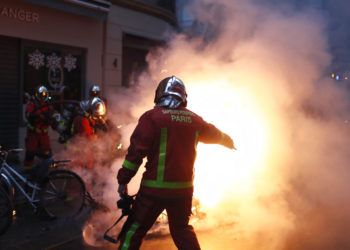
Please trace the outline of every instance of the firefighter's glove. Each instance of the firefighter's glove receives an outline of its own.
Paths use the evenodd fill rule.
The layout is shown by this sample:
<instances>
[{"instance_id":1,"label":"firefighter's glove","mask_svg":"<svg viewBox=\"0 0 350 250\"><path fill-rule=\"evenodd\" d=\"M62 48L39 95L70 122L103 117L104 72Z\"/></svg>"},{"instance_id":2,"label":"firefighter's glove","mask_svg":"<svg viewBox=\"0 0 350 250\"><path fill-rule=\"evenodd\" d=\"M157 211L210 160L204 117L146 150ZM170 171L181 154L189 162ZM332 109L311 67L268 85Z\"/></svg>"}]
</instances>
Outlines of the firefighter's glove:
<instances>
[{"instance_id":1,"label":"firefighter's glove","mask_svg":"<svg viewBox=\"0 0 350 250\"><path fill-rule=\"evenodd\" d=\"M121 198L128 194L127 185L123 184L119 184L118 191L119 195Z\"/></svg>"},{"instance_id":2,"label":"firefighter's glove","mask_svg":"<svg viewBox=\"0 0 350 250\"><path fill-rule=\"evenodd\" d=\"M236 150L234 143L231 137L228 135L224 133L223 133L222 137L222 141L221 144L226 147L232 149Z\"/></svg>"},{"instance_id":3,"label":"firefighter's glove","mask_svg":"<svg viewBox=\"0 0 350 250\"><path fill-rule=\"evenodd\" d=\"M129 215L131 210L132 205L134 201L134 200L133 196L125 195L121 198L121 199L117 201L117 204L118 208L122 210L122 215Z\"/></svg>"}]
</instances>

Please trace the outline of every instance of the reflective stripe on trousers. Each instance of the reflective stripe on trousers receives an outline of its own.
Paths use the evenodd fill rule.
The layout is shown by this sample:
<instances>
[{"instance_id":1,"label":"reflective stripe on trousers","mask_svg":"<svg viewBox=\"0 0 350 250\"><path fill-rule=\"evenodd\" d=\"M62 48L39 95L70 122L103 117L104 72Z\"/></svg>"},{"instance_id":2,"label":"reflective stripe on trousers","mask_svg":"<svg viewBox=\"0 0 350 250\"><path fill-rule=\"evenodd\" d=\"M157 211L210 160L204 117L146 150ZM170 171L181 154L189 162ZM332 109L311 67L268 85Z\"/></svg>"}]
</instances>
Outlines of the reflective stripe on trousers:
<instances>
[{"instance_id":1,"label":"reflective stripe on trousers","mask_svg":"<svg viewBox=\"0 0 350 250\"><path fill-rule=\"evenodd\" d=\"M126 233L126 236L124 241L120 249L123 250L127 250L129 249L132 238L136 231L139 226L139 224L135 222L135 223L132 224L129 229Z\"/></svg>"}]
</instances>

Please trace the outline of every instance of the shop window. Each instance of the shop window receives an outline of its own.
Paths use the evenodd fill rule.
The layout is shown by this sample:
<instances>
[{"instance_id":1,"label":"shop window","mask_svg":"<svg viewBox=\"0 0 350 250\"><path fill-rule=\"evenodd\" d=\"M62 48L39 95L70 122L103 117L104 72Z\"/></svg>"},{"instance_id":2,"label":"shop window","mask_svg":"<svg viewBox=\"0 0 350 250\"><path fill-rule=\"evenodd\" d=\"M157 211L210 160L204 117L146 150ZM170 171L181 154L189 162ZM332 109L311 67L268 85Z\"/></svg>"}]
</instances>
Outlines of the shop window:
<instances>
[{"instance_id":1,"label":"shop window","mask_svg":"<svg viewBox=\"0 0 350 250\"><path fill-rule=\"evenodd\" d=\"M63 101L68 100L80 100L82 96L83 82L83 74L85 62L85 54L83 49L69 48L63 46L38 43L28 43L23 46L23 80L24 92L31 94L35 91L36 87L40 85L45 85L49 90L54 102L58 108L62 107Z\"/></svg>"}]
</instances>

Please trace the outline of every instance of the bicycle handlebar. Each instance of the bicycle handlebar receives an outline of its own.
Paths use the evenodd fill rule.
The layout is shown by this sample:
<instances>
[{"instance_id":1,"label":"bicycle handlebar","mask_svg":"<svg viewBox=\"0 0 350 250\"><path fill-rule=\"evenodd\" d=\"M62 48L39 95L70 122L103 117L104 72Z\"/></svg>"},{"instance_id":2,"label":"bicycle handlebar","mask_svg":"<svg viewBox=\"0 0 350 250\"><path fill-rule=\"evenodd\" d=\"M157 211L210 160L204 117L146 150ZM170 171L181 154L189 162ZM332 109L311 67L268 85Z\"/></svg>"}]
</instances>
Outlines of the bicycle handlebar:
<instances>
[{"instance_id":1,"label":"bicycle handlebar","mask_svg":"<svg viewBox=\"0 0 350 250\"><path fill-rule=\"evenodd\" d=\"M21 152L25 149L19 148L15 148L17 149L9 149L8 152L17 152L15 153L20 152Z\"/></svg>"},{"instance_id":2,"label":"bicycle handlebar","mask_svg":"<svg viewBox=\"0 0 350 250\"><path fill-rule=\"evenodd\" d=\"M5 161L6 161L8 154L12 152L19 153L17 152L21 152L25 149L20 148L8 149L4 149L0 144L0 158ZM53 160L52 163L55 164L65 164L71 162L71 160Z\"/></svg>"},{"instance_id":3,"label":"bicycle handlebar","mask_svg":"<svg viewBox=\"0 0 350 250\"><path fill-rule=\"evenodd\" d=\"M8 149L4 149L0 144L0 152L6 153L15 152L20 152L24 150L25 149L20 148Z\"/></svg>"},{"instance_id":4,"label":"bicycle handlebar","mask_svg":"<svg viewBox=\"0 0 350 250\"><path fill-rule=\"evenodd\" d=\"M12 149L6 149L8 150L4 149L0 144L0 156L1 160L5 160L6 161L8 154L12 152L16 152L17 153L22 151L24 150L20 148Z\"/></svg>"}]
</instances>

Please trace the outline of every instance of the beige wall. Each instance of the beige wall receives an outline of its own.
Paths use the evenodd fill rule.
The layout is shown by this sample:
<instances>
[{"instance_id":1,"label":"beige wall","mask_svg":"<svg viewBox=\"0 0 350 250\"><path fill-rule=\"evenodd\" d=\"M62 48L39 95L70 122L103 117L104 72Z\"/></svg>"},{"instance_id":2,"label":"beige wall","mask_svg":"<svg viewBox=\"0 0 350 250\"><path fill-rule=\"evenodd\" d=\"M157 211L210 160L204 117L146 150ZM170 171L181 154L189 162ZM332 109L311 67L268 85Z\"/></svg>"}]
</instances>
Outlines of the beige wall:
<instances>
[{"instance_id":1,"label":"beige wall","mask_svg":"<svg viewBox=\"0 0 350 250\"><path fill-rule=\"evenodd\" d=\"M151 39L160 40L165 39L166 35L173 30L173 27L165 21L156 17L117 6L113 5L111 8L106 25L106 36L105 65L105 92L113 92L118 91L118 89L121 85L122 59L122 34L126 33ZM114 68L113 62L116 58L118 62L118 66Z\"/></svg>"},{"instance_id":2,"label":"beige wall","mask_svg":"<svg viewBox=\"0 0 350 250\"><path fill-rule=\"evenodd\" d=\"M86 76L87 86L91 82L101 83L102 79L102 70L101 63L103 44L103 22L95 19L83 16L70 14L57 10L34 5L27 4L17 0L0 0L0 35L53 43L84 48L87 50L86 71ZM9 16L10 9L23 11L17 17Z\"/></svg>"}]
</instances>

